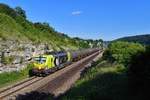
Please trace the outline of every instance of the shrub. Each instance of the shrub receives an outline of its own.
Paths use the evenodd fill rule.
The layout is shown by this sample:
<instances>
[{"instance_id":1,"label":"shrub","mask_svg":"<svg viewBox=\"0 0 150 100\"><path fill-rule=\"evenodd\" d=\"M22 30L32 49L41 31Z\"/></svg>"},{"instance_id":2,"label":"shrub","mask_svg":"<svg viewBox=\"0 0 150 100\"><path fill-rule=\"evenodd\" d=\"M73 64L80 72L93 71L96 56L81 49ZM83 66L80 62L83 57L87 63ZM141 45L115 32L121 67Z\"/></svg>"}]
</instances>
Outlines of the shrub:
<instances>
[{"instance_id":1,"label":"shrub","mask_svg":"<svg viewBox=\"0 0 150 100\"><path fill-rule=\"evenodd\" d=\"M112 62L116 62L122 64L124 64L126 66L130 63L131 57L139 52L144 51L145 49L145 47L138 43L134 43L124 42L116 41L118 42L114 42L109 45L107 49L104 53L104 58Z\"/></svg>"},{"instance_id":2,"label":"shrub","mask_svg":"<svg viewBox=\"0 0 150 100\"><path fill-rule=\"evenodd\" d=\"M2 60L4 64L11 64L13 62L14 58L13 56L9 56L7 57L3 57L3 60Z\"/></svg>"},{"instance_id":3,"label":"shrub","mask_svg":"<svg viewBox=\"0 0 150 100\"><path fill-rule=\"evenodd\" d=\"M136 91L138 90L142 92L148 92L145 90L149 90L150 88L150 84L149 86L150 82L150 47L147 47L145 52L142 52L134 56L133 57L131 61L131 63L128 69L128 74L130 86L134 89L136 89Z\"/></svg>"},{"instance_id":4,"label":"shrub","mask_svg":"<svg viewBox=\"0 0 150 100\"><path fill-rule=\"evenodd\" d=\"M17 13L18 14L24 18L26 18L26 14L24 10L20 7L18 6L19 7L15 7L15 10Z\"/></svg>"}]
</instances>

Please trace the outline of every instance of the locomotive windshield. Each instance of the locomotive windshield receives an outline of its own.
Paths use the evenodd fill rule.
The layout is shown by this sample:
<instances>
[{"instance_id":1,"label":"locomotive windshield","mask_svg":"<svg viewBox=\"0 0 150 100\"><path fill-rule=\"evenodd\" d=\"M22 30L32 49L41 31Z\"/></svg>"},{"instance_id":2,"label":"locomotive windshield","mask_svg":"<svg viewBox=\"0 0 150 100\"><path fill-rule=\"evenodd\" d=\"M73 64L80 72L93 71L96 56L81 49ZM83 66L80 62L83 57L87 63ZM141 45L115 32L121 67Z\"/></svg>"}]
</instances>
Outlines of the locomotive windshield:
<instances>
[{"instance_id":1,"label":"locomotive windshield","mask_svg":"<svg viewBox=\"0 0 150 100\"><path fill-rule=\"evenodd\" d=\"M34 58L35 62L40 63L41 63L41 64L46 62L46 57L43 57L39 56L41 57L36 57Z\"/></svg>"}]
</instances>

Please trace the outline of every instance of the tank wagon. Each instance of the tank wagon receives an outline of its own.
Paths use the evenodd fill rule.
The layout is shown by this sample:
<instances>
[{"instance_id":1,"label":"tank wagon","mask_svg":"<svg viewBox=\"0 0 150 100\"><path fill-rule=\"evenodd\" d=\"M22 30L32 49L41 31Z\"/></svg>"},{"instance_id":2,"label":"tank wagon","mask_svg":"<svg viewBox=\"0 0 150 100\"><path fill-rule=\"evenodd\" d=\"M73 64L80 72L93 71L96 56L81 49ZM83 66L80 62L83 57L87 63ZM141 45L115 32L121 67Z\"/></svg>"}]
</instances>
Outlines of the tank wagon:
<instances>
[{"instance_id":1,"label":"tank wagon","mask_svg":"<svg viewBox=\"0 0 150 100\"><path fill-rule=\"evenodd\" d=\"M73 62L77 61L89 55L91 55L91 54L96 52L100 50L97 48L89 48L91 49L87 49L75 51L67 51L51 52L50 53L43 55L41 55L33 57L34 62L33 63L34 67L30 70L29 71L29 75L32 76L45 76L51 73L56 71L57 70L62 68L72 63Z\"/></svg>"}]
</instances>

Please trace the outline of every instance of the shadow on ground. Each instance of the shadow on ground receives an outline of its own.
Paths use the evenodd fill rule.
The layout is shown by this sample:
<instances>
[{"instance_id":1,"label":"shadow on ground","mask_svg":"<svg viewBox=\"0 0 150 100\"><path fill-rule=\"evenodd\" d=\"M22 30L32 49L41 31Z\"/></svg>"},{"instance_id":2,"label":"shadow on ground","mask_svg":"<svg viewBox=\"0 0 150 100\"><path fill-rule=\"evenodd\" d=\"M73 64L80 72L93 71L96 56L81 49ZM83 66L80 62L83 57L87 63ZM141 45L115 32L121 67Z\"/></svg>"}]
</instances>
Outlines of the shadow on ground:
<instances>
[{"instance_id":1,"label":"shadow on ground","mask_svg":"<svg viewBox=\"0 0 150 100\"><path fill-rule=\"evenodd\" d=\"M53 100L53 96L54 97L52 94L48 93L41 92L33 91L34 92L30 92L23 95L21 94L16 97L16 100Z\"/></svg>"},{"instance_id":2,"label":"shadow on ground","mask_svg":"<svg viewBox=\"0 0 150 100\"><path fill-rule=\"evenodd\" d=\"M81 83L77 86L73 87L72 89L62 96L58 98L65 100L129 100L130 96L131 96L129 90L127 82L127 75L126 77L125 73L114 73L110 72L108 73L102 74L98 74L97 76L92 78L88 81L85 81Z\"/></svg>"}]
</instances>

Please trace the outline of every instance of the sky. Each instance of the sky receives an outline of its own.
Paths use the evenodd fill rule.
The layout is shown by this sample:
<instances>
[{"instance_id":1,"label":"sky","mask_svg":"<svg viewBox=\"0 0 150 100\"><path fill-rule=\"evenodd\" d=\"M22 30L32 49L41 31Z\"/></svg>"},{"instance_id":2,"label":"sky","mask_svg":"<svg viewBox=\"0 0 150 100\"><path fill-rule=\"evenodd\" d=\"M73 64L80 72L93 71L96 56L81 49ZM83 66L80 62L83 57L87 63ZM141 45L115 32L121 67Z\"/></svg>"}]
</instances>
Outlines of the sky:
<instances>
[{"instance_id":1,"label":"sky","mask_svg":"<svg viewBox=\"0 0 150 100\"><path fill-rule=\"evenodd\" d=\"M33 22L47 22L58 31L66 34L72 37L78 37L86 39L102 39L107 41L109 40L113 40L121 37L128 36L145 34L149 34L150 32L150 0L0 0L0 3L4 3L9 5L9 6L13 8L17 6L21 7L26 11L27 19Z\"/></svg>"}]
</instances>

